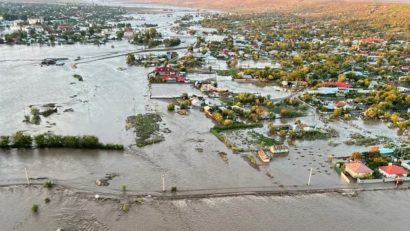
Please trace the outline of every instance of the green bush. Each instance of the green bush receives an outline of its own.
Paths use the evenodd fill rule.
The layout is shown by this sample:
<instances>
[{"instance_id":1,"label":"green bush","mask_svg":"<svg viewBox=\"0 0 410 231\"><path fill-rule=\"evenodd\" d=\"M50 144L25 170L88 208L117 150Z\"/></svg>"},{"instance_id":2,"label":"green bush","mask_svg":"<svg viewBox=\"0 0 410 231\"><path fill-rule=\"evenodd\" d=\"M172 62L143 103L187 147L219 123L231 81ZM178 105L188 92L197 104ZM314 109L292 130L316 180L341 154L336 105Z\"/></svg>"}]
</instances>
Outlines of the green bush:
<instances>
[{"instance_id":1,"label":"green bush","mask_svg":"<svg viewBox=\"0 0 410 231\"><path fill-rule=\"evenodd\" d=\"M9 148L10 146L10 137L8 136L0 136L0 148Z\"/></svg>"},{"instance_id":2,"label":"green bush","mask_svg":"<svg viewBox=\"0 0 410 231\"><path fill-rule=\"evenodd\" d=\"M175 105L173 103L169 103L167 107L167 110L170 111L174 111L175 109Z\"/></svg>"},{"instance_id":3,"label":"green bush","mask_svg":"<svg viewBox=\"0 0 410 231\"><path fill-rule=\"evenodd\" d=\"M38 213L39 207L37 204L33 204L31 210L33 213Z\"/></svg>"},{"instance_id":4,"label":"green bush","mask_svg":"<svg viewBox=\"0 0 410 231\"><path fill-rule=\"evenodd\" d=\"M126 213L129 211L129 204L127 203L125 203L121 205L121 210Z\"/></svg>"},{"instance_id":5,"label":"green bush","mask_svg":"<svg viewBox=\"0 0 410 231\"><path fill-rule=\"evenodd\" d=\"M0 136L0 148L7 148L11 147L16 148L29 148L33 147L33 139L36 148L58 148L91 149L121 150L124 150L124 146L120 144L106 144L100 143L98 138L94 136L89 135L81 136L65 136L50 134L39 134L32 137L21 132L16 132L12 137L12 142L10 142L10 137L6 136Z\"/></svg>"},{"instance_id":6,"label":"green bush","mask_svg":"<svg viewBox=\"0 0 410 231\"><path fill-rule=\"evenodd\" d=\"M44 187L50 189L54 187L54 183L50 180L49 180L44 183Z\"/></svg>"},{"instance_id":7,"label":"green bush","mask_svg":"<svg viewBox=\"0 0 410 231\"><path fill-rule=\"evenodd\" d=\"M188 109L189 107L189 103L188 103L185 101L184 101L180 103L180 109Z\"/></svg>"},{"instance_id":8,"label":"green bush","mask_svg":"<svg viewBox=\"0 0 410 231\"><path fill-rule=\"evenodd\" d=\"M25 135L23 132L19 131L14 134L12 138L13 142L12 147L17 148L31 148L32 146L32 137L28 135Z\"/></svg>"},{"instance_id":9,"label":"green bush","mask_svg":"<svg viewBox=\"0 0 410 231\"><path fill-rule=\"evenodd\" d=\"M53 114L58 112L57 108L48 108L48 109L40 113L42 116L47 117Z\"/></svg>"}]
</instances>

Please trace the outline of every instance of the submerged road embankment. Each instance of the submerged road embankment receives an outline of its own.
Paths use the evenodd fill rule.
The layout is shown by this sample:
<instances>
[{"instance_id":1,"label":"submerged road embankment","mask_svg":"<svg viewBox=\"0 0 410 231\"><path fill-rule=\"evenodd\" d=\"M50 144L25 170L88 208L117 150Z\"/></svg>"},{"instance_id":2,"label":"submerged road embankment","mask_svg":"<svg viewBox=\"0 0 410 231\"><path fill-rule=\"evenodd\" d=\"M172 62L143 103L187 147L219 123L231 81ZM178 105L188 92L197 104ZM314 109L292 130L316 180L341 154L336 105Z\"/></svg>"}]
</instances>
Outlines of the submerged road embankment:
<instances>
[{"instance_id":1,"label":"submerged road embankment","mask_svg":"<svg viewBox=\"0 0 410 231\"><path fill-rule=\"evenodd\" d=\"M92 187L70 185L63 181L58 181L53 181L57 189L70 191L71 193L80 195L87 198L95 198L96 194L100 199L114 199L123 197L125 194L128 198L132 197L139 198L144 197L159 200L171 200L196 199L226 197L255 196L291 196L315 194L338 193L348 196L357 196L358 192L375 191L406 190L410 189L410 183L406 182L397 188L393 183L356 184L346 185L333 185L325 186L311 185L272 187L267 186L259 187L241 187L202 189L184 189L173 192L169 190L164 192L160 191L148 191L126 190L119 189L115 192L105 192L103 187L99 190L92 189ZM0 184L0 187L36 187L44 185L45 180L32 182L29 184L21 182L16 183Z\"/></svg>"}]
</instances>

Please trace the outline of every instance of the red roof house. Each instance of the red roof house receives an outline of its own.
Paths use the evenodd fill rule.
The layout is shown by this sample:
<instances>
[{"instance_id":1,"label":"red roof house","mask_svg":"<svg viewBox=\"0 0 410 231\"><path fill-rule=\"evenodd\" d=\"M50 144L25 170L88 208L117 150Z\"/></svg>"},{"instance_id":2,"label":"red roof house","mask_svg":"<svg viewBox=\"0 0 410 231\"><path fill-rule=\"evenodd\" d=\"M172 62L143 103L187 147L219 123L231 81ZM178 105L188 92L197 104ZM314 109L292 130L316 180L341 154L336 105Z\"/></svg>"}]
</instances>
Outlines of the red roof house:
<instances>
[{"instance_id":1,"label":"red roof house","mask_svg":"<svg viewBox=\"0 0 410 231\"><path fill-rule=\"evenodd\" d=\"M322 81L321 86L326 87L332 87L345 88L349 88L352 86L348 83L344 82L323 82Z\"/></svg>"},{"instance_id":2,"label":"red roof house","mask_svg":"<svg viewBox=\"0 0 410 231\"><path fill-rule=\"evenodd\" d=\"M369 38L365 38L361 39L361 43L382 43L383 41L383 39L370 37Z\"/></svg>"},{"instance_id":3,"label":"red roof house","mask_svg":"<svg viewBox=\"0 0 410 231\"><path fill-rule=\"evenodd\" d=\"M179 71L174 68L165 66L163 67L156 67L155 70L148 74L148 78L159 77L164 81L162 82L170 82L185 83L187 80L185 76L179 73Z\"/></svg>"},{"instance_id":4,"label":"red roof house","mask_svg":"<svg viewBox=\"0 0 410 231\"><path fill-rule=\"evenodd\" d=\"M379 172L388 178L394 178L398 176L402 176L406 177L408 173L408 171L402 167L395 165L390 164L387 166L383 166L379 167Z\"/></svg>"},{"instance_id":5,"label":"red roof house","mask_svg":"<svg viewBox=\"0 0 410 231\"><path fill-rule=\"evenodd\" d=\"M346 106L346 102L342 101L338 101L340 102L337 102L335 106L339 108L342 108Z\"/></svg>"}]
</instances>

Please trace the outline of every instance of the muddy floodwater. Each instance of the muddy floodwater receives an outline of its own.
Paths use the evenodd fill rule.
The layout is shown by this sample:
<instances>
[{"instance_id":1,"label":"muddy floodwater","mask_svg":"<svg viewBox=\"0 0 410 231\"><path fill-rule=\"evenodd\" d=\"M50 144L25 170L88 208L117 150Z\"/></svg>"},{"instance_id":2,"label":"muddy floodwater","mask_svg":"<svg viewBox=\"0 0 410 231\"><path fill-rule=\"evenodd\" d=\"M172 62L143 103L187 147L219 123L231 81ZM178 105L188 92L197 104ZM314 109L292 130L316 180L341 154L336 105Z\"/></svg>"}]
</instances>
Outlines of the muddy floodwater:
<instances>
[{"instance_id":1,"label":"muddy floodwater","mask_svg":"<svg viewBox=\"0 0 410 231\"><path fill-rule=\"evenodd\" d=\"M410 195L409 191L380 191L359 193L358 197L350 197L337 194L319 194L281 197L273 196L265 197L251 196L188 200L159 201L150 199L143 199L140 203L132 205L127 214L119 209L121 202L105 201L92 199L66 191L50 191L40 188L10 187L12 188L0 188L0 221L3 230L55 230L60 227L66 230L153 230L223 230L227 231L246 230L285 230L313 230L324 231L333 230L337 231L352 230L392 230L403 231L408 230L407 223L410 204L408 199ZM39 214L33 214L30 210L33 203L39 204ZM51 200L48 204L43 203L46 196Z\"/></svg>"},{"instance_id":2,"label":"muddy floodwater","mask_svg":"<svg viewBox=\"0 0 410 231\"><path fill-rule=\"evenodd\" d=\"M339 137L325 141L299 141L291 147L289 156L277 158L267 165L261 165L259 169L252 168L239 154L235 154L208 131L214 123L198 110L190 110L189 115L182 116L176 113L167 112L167 98L177 97L184 93L203 95L189 84L157 84L150 86L146 76L154 68L128 67L125 63L125 53L141 51L143 47L131 45L126 41L117 41L104 45L73 45L50 47L0 45L0 135L10 135L20 130L33 134L48 132L63 135L96 135L101 142L125 144L126 151L53 149L15 150L0 150L0 230L56 230L59 226L71 230L322 230L408 230L406 214L410 212L409 191L363 192L357 197L347 197L337 194L273 197L242 196L242 197L162 201L147 199L141 204L131 206L129 213L120 212L118 201L98 201L80 196L74 192L84 192L121 194L123 186L134 193L159 193L162 188L162 175L164 175L166 190L176 185L180 191L199 190L244 190L258 187L280 189L304 187L308 179L309 170L313 167L312 186L325 187L343 187L345 184L327 161L329 155L340 156L350 155L354 151L365 151L367 147L349 146L342 143L353 133L383 134L397 139L396 131L388 128L386 124L371 124L358 120L348 123L336 122L325 125L312 109L299 120L309 125L333 127L339 132ZM150 112L157 112L162 116L161 126L170 130L163 142L141 148L135 146L135 134L124 127L127 116ZM187 74L191 80L217 79L219 87L238 93L247 92L270 96L279 101L290 94L275 86L236 82L226 77L202 74ZM175 35L170 29L174 21L189 11L175 8L172 13L158 10L151 14L130 13L130 16L152 18L161 32L169 36ZM24 116L30 114L30 107L38 107L51 103L55 104L59 112L41 120L40 126L23 123ZM25 168L32 179L50 178L67 188L49 191L39 186L7 186L26 183ZM64 66L41 66L40 61L45 58L68 58ZM98 186L94 182L108 173L119 174L104 187ZM195 36L183 35L181 47L188 46L196 40ZM30 210L33 203L40 204L40 213L34 216ZM295 123L296 119L276 119L274 123ZM82 75L84 81L75 80L74 74ZM227 153L227 162L221 158L220 152ZM43 201L48 196L52 202L46 206ZM186 50L176 48L177 52L182 56ZM77 62L72 61L80 56L81 60ZM142 22L129 21L134 25ZM266 65L252 63L245 65Z\"/></svg>"}]
</instances>

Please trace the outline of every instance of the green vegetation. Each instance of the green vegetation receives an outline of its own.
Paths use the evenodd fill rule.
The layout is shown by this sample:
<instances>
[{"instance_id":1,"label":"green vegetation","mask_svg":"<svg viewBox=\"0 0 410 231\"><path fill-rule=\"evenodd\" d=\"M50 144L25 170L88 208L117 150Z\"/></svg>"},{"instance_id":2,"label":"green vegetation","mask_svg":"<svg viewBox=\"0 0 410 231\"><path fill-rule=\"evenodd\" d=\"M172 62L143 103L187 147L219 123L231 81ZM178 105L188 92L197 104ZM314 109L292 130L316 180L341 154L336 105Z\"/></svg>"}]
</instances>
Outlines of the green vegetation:
<instances>
[{"instance_id":1,"label":"green vegetation","mask_svg":"<svg viewBox=\"0 0 410 231\"><path fill-rule=\"evenodd\" d=\"M166 47L172 47L177 46L181 44L181 40L178 38L172 38L170 39L165 39L163 42Z\"/></svg>"},{"instance_id":2,"label":"green vegetation","mask_svg":"<svg viewBox=\"0 0 410 231\"><path fill-rule=\"evenodd\" d=\"M20 132L16 132L12 137L12 142L10 146L14 148L31 148L32 146L32 142L33 140L31 136L29 135L25 135L23 132L19 131Z\"/></svg>"},{"instance_id":3,"label":"green vegetation","mask_svg":"<svg viewBox=\"0 0 410 231\"><path fill-rule=\"evenodd\" d=\"M239 70L237 69L230 69L226 70L217 70L217 74L221 76L233 76L238 74Z\"/></svg>"},{"instance_id":4,"label":"green vegetation","mask_svg":"<svg viewBox=\"0 0 410 231\"><path fill-rule=\"evenodd\" d=\"M338 133L335 129L331 128L327 129L316 129L310 130L290 131L288 135L290 139L311 140L324 140L332 138L338 137Z\"/></svg>"},{"instance_id":5,"label":"green vegetation","mask_svg":"<svg viewBox=\"0 0 410 231\"><path fill-rule=\"evenodd\" d=\"M246 155L242 155L243 159L248 162L248 164L254 168L258 168L258 165L257 165L255 157L251 154L244 154Z\"/></svg>"},{"instance_id":6,"label":"green vegetation","mask_svg":"<svg viewBox=\"0 0 410 231\"><path fill-rule=\"evenodd\" d=\"M83 77L82 76L78 74L74 74L73 77L79 81L83 81Z\"/></svg>"},{"instance_id":7,"label":"green vegetation","mask_svg":"<svg viewBox=\"0 0 410 231\"><path fill-rule=\"evenodd\" d=\"M34 147L41 148L62 148L85 149L97 149L118 150L122 150L124 149L123 145L117 144L104 144L100 143L98 137L88 135L84 136L64 136L45 133L46 134L39 134L34 136L26 135L22 132L16 132L11 139L8 138L6 139L7 136L3 136L0 140L3 145L0 146L0 148L30 148Z\"/></svg>"},{"instance_id":8,"label":"green vegetation","mask_svg":"<svg viewBox=\"0 0 410 231\"><path fill-rule=\"evenodd\" d=\"M8 147L10 147L10 137L8 136L0 136L0 149L10 148Z\"/></svg>"},{"instance_id":9,"label":"green vegetation","mask_svg":"<svg viewBox=\"0 0 410 231\"><path fill-rule=\"evenodd\" d=\"M236 122L236 121L231 124L227 126L221 125L216 125L210 129L210 132L214 135L235 153L242 152L243 150L236 147L236 145L231 142L221 134L224 131L234 130L243 129L247 129L259 127L261 127L264 125L257 123L259 124L245 124L240 122Z\"/></svg>"},{"instance_id":10,"label":"green vegetation","mask_svg":"<svg viewBox=\"0 0 410 231\"><path fill-rule=\"evenodd\" d=\"M251 134L250 135L257 140L258 144L259 144L263 147L277 145L281 143L275 139L271 138L255 132L251 132Z\"/></svg>"},{"instance_id":11,"label":"green vegetation","mask_svg":"<svg viewBox=\"0 0 410 231\"><path fill-rule=\"evenodd\" d=\"M50 180L47 180L44 185L45 188L50 189L54 187L54 183Z\"/></svg>"},{"instance_id":12,"label":"green vegetation","mask_svg":"<svg viewBox=\"0 0 410 231\"><path fill-rule=\"evenodd\" d=\"M36 108L31 108L31 112L32 116L30 120L30 123L37 125L39 125L41 121L40 112L40 110Z\"/></svg>"},{"instance_id":13,"label":"green vegetation","mask_svg":"<svg viewBox=\"0 0 410 231\"><path fill-rule=\"evenodd\" d=\"M161 44L163 42L160 40L158 40L162 37L160 33L154 28L150 28L143 31L139 32L135 34L132 40L132 43L136 45L144 45L149 47L149 48L157 46Z\"/></svg>"},{"instance_id":14,"label":"green vegetation","mask_svg":"<svg viewBox=\"0 0 410 231\"><path fill-rule=\"evenodd\" d=\"M173 103L169 103L167 106L167 110L170 111L174 111L175 109L175 105Z\"/></svg>"},{"instance_id":15,"label":"green vegetation","mask_svg":"<svg viewBox=\"0 0 410 231\"><path fill-rule=\"evenodd\" d=\"M223 131L239 129L245 129L261 127L263 126L261 123L247 124L240 122L234 121L231 125L227 126L220 125L216 125L212 128L211 129L211 133L213 129L215 131L218 133Z\"/></svg>"},{"instance_id":16,"label":"green vegetation","mask_svg":"<svg viewBox=\"0 0 410 231\"><path fill-rule=\"evenodd\" d=\"M374 145L378 144L380 139L379 138L375 138L367 137L363 135L358 133L355 133L351 135L349 140L345 141L346 144L351 145L368 146Z\"/></svg>"},{"instance_id":17,"label":"green vegetation","mask_svg":"<svg viewBox=\"0 0 410 231\"><path fill-rule=\"evenodd\" d=\"M37 204L33 204L31 208L31 211L35 214L37 214L39 210L39 206Z\"/></svg>"},{"instance_id":18,"label":"green vegetation","mask_svg":"<svg viewBox=\"0 0 410 231\"><path fill-rule=\"evenodd\" d=\"M44 199L44 202L47 204L51 202L51 201L48 197Z\"/></svg>"},{"instance_id":19,"label":"green vegetation","mask_svg":"<svg viewBox=\"0 0 410 231\"><path fill-rule=\"evenodd\" d=\"M162 120L160 115L155 113L148 113L146 114L139 114L135 116L130 116L127 118L126 125L127 129L133 128L137 136L136 141L136 145L139 147L143 147L147 145L156 143L161 142L165 139L163 136L159 134L160 126L159 122L163 121Z\"/></svg>"},{"instance_id":20,"label":"green vegetation","mask_svg":"<svg viewBox=\"0 0 410 231\"><path fill-rule=\"evenodd\" d=\"M136 59L134 54L130 53L127 55L126 62L126 64L130 66L135 64Z\"/></svg>"},{"instance_id":21,"label":"green vegetation","mask_svg":"<svg viewBox=\"0 0 410 231\"><path fill-rule=\"evenodd\" d=\"M45 117L47 117L53 114L58 112L57 108L55 108L54 106L52 107L47 108L45 111L40 112L40 116L41 115Z\"/></svg>"},{"instance_id":22,"label":"green vegetation","mask_svg":"<svg viewBox=\"0 0 410 231\"><path fill-rule=\"evenodd\" d=\"M130 210L129 209L130 205L128 203L125 203L121 204L121 210L126 213Z\"/></svg>"}]
</instances>

